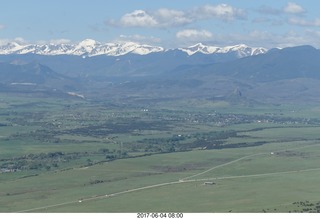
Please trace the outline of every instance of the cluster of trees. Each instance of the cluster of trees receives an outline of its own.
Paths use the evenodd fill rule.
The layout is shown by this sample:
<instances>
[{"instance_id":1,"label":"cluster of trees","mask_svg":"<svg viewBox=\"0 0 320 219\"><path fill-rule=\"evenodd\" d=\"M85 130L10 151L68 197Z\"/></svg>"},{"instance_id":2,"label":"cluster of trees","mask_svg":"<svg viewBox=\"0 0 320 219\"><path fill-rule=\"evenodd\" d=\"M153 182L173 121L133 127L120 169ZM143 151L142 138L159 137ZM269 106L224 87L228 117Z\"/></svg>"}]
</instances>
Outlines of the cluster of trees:
<instances>
[{"instance_id":1,"label":"cluster of trees","mask_svg":"<svg viewBox=\"0 0 320 219\"><path fill-rule=\"evenodd\" d=\"M1 163L1 168L7 170L12 170L16 171L21 170L37 170L44 169L49 170L54 167L58 167L61 157L61 156L57 157L53 157L50 155L43 153L39 154L30 154L19 157L8 159L4 162Z\"/></svg>"},{"instance_id":2,"label":"cluster of trees","mask_svg":"<svg viewBox=\"0 0 320 219\"><path fill-rule=\"evenodd\" d=\"M127 151L123 150L116 150L114 149L110 150L107 148L101 148L100 150L99 148L99 153L100 153L104 154L106 159L109 160L114 160L116 159L128 157L128 155Z\"/></svg>"},{"instance_id":3,"label":"cluster of trees","mask_svg":"<svg viewBox=\"0 0 320 219\"><path fill-rule=\"evenodd\" d=\"M51 152L49 153L29 154L18 157L15 157L10 159L6 159L2 160L1 167L2 169L13 170L49 170L53 168L58 168L60 163L64 162L68 162L71 160L79 158L82 155L79 153L74 153L66 154L62 152Z\"/></svg>"},{"instance_id":4,"label":"cluster of trees","mask_svg":"<svg viewBox=\"0 0 320 219\"><path fill-rule=\"evenodd\" d=\"M289 211L289 213L302 213L306 212L311 213L320 213L320 202L314 203L313 203L309 201L298 201L300 202L295 202L292 204L296 206L296 209ZM275 212L278 210L276 209L271 210L269 209L265 209L261 210L265 213L268 212Z\"/></svg>"},{"instance_id":5,"label":"cluster of trees","mask_svg":"<svg viewBox=\"0 0 320 219\"><path fill-rule=\"evenodd\" d=\"M230 145L225 145L223 140L228 138L237 136L237 131L221 131L202 133L198 133L186 135L174 135L170 137L164 138L156 138L146 139L140 140L134 143L126 144L127 148L132 151L139 151L161 153L168 153L178 151L184 151L191 150L195 148L218 149L226 147L230 147ZM247 146L246 144L242 146Z\"/></svg>"},{"instance_id":6,"label":"cluster of trees","mask_svg":"<svg viewBox=\"0 0 320 219\"><path fill-rule=\"evenodd\" d=\"M66 163L83 157L87 157L98 155L104 155L105 159L112 160L126 157L128 156L127 152L122 150L117 150L101 149L95 152L76 152L70 153L58 152L54 152L34 154L29 154L18 157L11 158L5 159L0 160L0 168L3 170L12 171L35 170L46 170L57 169L62 163ZM96 164L89 157L86 165L91 165Z\"/></svg>"},{"instance_id":7,"label":"cluster of trees","mask_svg":"<svg viewBox=\"0 0 320 219\"><path fill-rule=\"evenodd\" d=\"M62 141L54 136L57 135L57 133L53 131L43 129L41 130L37 130L25 133L21 133L17 132L18 133L12 134L9 138L8 136L8 140L16 139L29 140L34 140L39 141L45 143L59 143Z\"/></svg>"},{"instance_id":8,"label":"cluster of trees","mask_svg":"<svg viewBox=\"0 0 320 219\"><path fill-rule=\"evenodd\" d=\"M314 203L307 200L308 201L304 201L294 202L293 205L296 205L298 208L301 208L301 210L299 209L299 210L297 209L292 212L302 212L300 213L304 212L315 213L320 213L320 202Z\"/></svg>"}]
</instances>

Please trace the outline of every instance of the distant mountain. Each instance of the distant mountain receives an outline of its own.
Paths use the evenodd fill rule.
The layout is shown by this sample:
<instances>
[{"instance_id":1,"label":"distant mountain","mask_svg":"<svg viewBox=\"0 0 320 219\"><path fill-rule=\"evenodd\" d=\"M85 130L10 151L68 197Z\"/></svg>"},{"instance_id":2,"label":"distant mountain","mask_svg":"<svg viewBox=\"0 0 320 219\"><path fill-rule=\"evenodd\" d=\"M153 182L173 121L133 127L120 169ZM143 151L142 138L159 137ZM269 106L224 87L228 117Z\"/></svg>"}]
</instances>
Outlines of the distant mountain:
<instances>
[{"instance_id":1,"label":"distant mountain","mask_svg":"<svg viewBox=\"0 0 320 219\"><path fill-rule=\"evenodd\" d=\"M215 98L232 96L232 91L238 91L235 93L241 93L241 98L245 98L261 102L284 103L302 103L312 102L310 103L320 102L320 50L308 45L270 50L267 53L218 63L208 64L189 65L181 66L175 69L171 73L172 77L168 77L163 81L175 81L182 85L183 82L200 80L202 84L191 91L195 94Z\"/></svg>"},{"instance_id":2,"label":"distant mountain","mask_svg":"<svg viewBox=\"0 0 320 219\"><path fill-rule=\"evenodd\" d=\"M53 79L58 80L64 78L58 74L47 67L43 65L36 63L32 63L22 64L14 62L15 63L0 63L0 79L1 83L7 83L16 84L20 83L31 84L41 84L45 83L45 81L49 79Z\"/></svg>"},{"instance_id":3,"label":"distant mountain","mask_svg":"<svg viewBox=\"0 0 320 219\"><path fill-rule=\"evenodd\" d=\"M211 100L254 101L279 103L286 102L295 102L320 101L320 50L309 46L301 46L279 49L272 49L266 52L260 48L253 49L242 45L222 48L206 46L201 43L191 47L168 50L163 50L159 52L150 52L144 55L133 52L132 48L139 48L130 43L125 47L114 46L113 54L124 54L122 55L88 55L99 53L97 44L102 45L94 41L88 40L74 47L71 51L77 51L76 55L44 55L32 53L0 55L0 91L15 90L23 91L30 90L38 90L51 91L58 90L65 94L70 92L79 96L83 95L88 98L143 97L147 99L158 98L205 98ZM69 51L71 47L59 45L59 49ZM6 46L12 49L20 47L13 43ZM40 46L38 51L50 51L44 49ZM139 47L140 51L147 47Z\"/></svg>"},{"instance_id":4,"label":"distant mountain","mask_svg":"<svg viewBox=\"0 0 320 219\"><path fill-rule=\"evenodd\" d=\"M8 55L9 54L27 54L31 53L41 55L74 55L78 56L89 57L101 55L114 56L121 56L129 54L147 55L151 53L161 53L169 51L161 47L153 46L131 42L107 43L104 44L91 39L87 39L82 41L77 44L52 44L54 43L46 44L39 44L21 45L16 42L12 42L2 46L0 46L0 54ZM190 56L199 53L206 54L233 53L237 53L238 57L243 57L265 53L267 50L263 48L252 48L242 44L240 45L224 47L206 46L200 43L186 48L175 48L186 53Z\"/></svg>"},{"instance_id":5,"label":"distant mountain","mask_svg":"<svg viewBox=\"0 0 320 219\"><path fill-rule=\"evenodd\" d=\"M256 48L248 47L247 45L241 44L239 45L222 47L210 46L203 45L202 43L198 43L198 44L185 48L179 48L179 50L180 50L187 53L188 55L192 55L196 53L211 54L218 53L216 54L223 53L236 53L239 58L256 55L265 53L268 51L264 48L260 47Z\"/></svg>"},{"instance_id":6,"label":"distant mountain","mask_svg":"<svg viewBox=\"0 0 320 219\"><path fill-rule=\"evenodd\" d=\"M242 59L233 60L225 64L220 63L209 65L211 66L200 67L204 71L216 74L233 77L234 78L248 80L258 82L267 82L279 80L298 78L309 78L320 79L320 50L317 49L311 46L299 46L280 49L273 49L266 53L258 56L247 57Z\"/></svg>"},{"instance_id":7,"label":"distant mountain","mask_svg":"<svg viewBox=\"0 0 320 219\"><path fill-rule=\"evenodd\" d=\"M48 67L35 62L29 63L17 62L10 62L12 63L4 62L0 62L0 85L1 89L25 91L48 90L74 91L80 88L79 83L75 80L57 73L52 70Z\"/></svg>"},{"instance_id":8,"label":"distant mountain","mask_svg":"<svg viewBox=\"0 0 320 219\"><path fill-rule=\"evenodd\" d=\"M200 51L196 52L191 55L180 49L174 49L161 52L151 52L145 55L141 55L136 53L128 53L120 56L104 55L87 56L85 55L41 55L32 53L20 54L12 54L0 55L0 60L8 62L16 61L31 62L35 61L49 67L55 71L67 76L76 77L86 77L89 79L94 77L99 80L114 78L115 77L131 77L152 76L166 73L170 74L172 70L181 66L190 65L204 65L211 64L239 59L239 53L233 51L222 53L218 53L206 54ZM87 44L88 47L84 48L82 52L86 51L90 51L93 53L92 47Z\"/></svg>"},{"instance_id":9,"label":"distant mountain","mask_svg":"<svg viewBox=\"0 0 320 219\"><path fill-rule=\"evenodd\" d=\"M135 54L144 55L154 52L162 52L164 49L160 47L151 46L147 45L142 45L135 43L131 42L117 43L109 43L103 44L97 41L90 39L86 39L77 44L43 44L41 45L39 44L21 45L15 42L9 43L6 45L0 46L0 54L26 54L31 53L41 55L74 55L87 57L101 55L115 56L119 56L131 53Z\"/></svg>"}]
</instances>

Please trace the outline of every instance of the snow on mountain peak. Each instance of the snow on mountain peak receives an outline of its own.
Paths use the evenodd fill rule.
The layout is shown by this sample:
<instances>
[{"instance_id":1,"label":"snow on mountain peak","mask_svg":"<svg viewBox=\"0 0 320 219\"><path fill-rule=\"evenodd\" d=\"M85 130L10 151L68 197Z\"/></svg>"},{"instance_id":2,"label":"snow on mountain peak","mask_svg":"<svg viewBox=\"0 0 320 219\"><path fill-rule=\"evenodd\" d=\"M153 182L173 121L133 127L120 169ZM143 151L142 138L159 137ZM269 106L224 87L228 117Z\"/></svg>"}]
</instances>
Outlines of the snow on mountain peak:
<instances>
[{"instance_id":1,"label":"snow on mountain peak","mask_svg":"<svg viewBox=\"0 0 320 219\"><path fill-rule=\"evenodd\" d=\"M192 46L185 48L179 48L180 51L186 52L189 56L193 55L197 53L209 54L218 53L223 53L236 52L239 57L243 57L265 53L267 50L263 48L253 48L248 46L244 44L242 44L231 46L222 47L210 46L205 45L201 43L199 43Z\"/></svg>"},{"instance_id":2,"label":"snow on mountain peak","mask_svg":"<svg viewBox=\"0 0 320 219\"><path fill-rule=\"evenodd\" d=\"M90 39L85 39L77 44L71 53L71 54L78 55L89 54L93 52L102 44L94 40Z\"/></svg>"},{"instance_id":3,"label":"snow on mountain peak","mask_svg":"<svg viewBox=\"0 0 320 219\"><path fill-rule=\"evenodd\" d=\"M102 44L92 39L86 39L82 41L78 44L78 45L82 47L96 47L94 46L98 45Z\"/></svg>"},{"instance_id":4,"label":"snow on mountain peak","mask_svg":"<svg viewBox=\"0 0 320 219\"><path fill-rule=\"evenodd\" d=\"M119 56L131 53L141 55L146 55L150 53L161 52L167 51L164 48L160 47L132 42L124 41L108 43L101 43L92 39L86 39L76 44L64 43L60 43L52 44L54 43L38 45L38 44L21 45L16 42L11 42L5 45L0 46L0 54L23 54L32 53L42 55L76 55L86 57L101 55L114 56ZM178 50L185 52L190 56L199 53L206 54L223 53L227 53L231 52L236 53L240 57L260 54L266 52L267 50L263 48L253 48L243 44L232 46L221 47L205 45L201 43L194 44L196 45L183 48L178 48Z\"/></svg>"},{"instance_id":5,"label":"snow on mountain peak","mask_svg":"<svg viewBox=\"0 0 320 219\"><path fill-rule=\"evenodd\" d=\"M219 48L220 47L211 46L207 46L201 43L197 43L196 45L190 46L186 48L179 48L179 50L180 50L187 53L188 55L192 55L199 52L205 54L211 54L216 52Z\"/></svg>"}]
</instances>

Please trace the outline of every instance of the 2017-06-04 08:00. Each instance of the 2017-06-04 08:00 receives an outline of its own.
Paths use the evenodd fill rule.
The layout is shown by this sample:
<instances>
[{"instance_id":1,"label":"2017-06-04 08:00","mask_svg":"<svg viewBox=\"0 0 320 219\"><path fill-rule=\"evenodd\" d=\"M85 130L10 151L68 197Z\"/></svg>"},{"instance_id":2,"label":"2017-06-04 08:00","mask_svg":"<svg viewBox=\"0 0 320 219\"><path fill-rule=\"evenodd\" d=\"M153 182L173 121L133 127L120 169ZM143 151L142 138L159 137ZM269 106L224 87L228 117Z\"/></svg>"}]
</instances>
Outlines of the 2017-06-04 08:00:
<instances>
[{"instance_id":1,"label":"2017-06-04 08:00","mask_svg":"<svg viewBox=\"0 0 320 219\"><path fill-rule=\"evenodd\" d=\"M183 218L183 213L137 213L137 218Z\"/></svg>"}]
</instances>

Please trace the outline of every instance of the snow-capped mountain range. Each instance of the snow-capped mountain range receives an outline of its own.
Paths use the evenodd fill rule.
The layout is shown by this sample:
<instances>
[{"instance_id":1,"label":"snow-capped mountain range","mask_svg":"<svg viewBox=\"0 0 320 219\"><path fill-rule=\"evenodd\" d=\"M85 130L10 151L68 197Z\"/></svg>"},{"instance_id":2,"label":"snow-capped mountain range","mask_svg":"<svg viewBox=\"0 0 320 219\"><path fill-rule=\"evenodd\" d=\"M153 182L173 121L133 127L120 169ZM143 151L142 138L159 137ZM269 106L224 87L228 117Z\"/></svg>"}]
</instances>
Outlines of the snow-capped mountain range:
<instances>
[{"instance_id":1,"label":"snow-capped mountain range","mask_svg":"<svg viewBox=\"0 0 320 219\"><path fill-rule=\"evenodd\" d=\"M262 54L267 52L267 49L260 47L255 47L257 48L250 47L244 44L238 44L240 45L222 47L210 46L203 45L202 43L200 43L196 44L196 45L185 48L180 48L178 49L185 52L189 55L192 55L199 52L200 53L207 54L222 53L237 52L239 57L243 57L255 55Z\"/></svg>"},{"instance_id":2,"label":"snow-capped mountain range","mask_svg":"<svg viewBox=\"0 0 320 219\"><path fill-rule=\"evenodd\" d=\"M114 56L120 56L132 53L132 54L145 55L153 53L169 51L161 47L135 43L133 42L104 43L102 43L91 39L87 39L75 44L68 44L64 43L58 44L34 44L22 45L16 42L12 42L5 45L0 46L0 54L4 55L13 54L26 54L31 53L41 55L74 55L88 57L101 55ZM267 49L260 47L254 48L243 44L232 46L223 47L209 46L198 43L199 44L184 48L178 48L176 49L186 53L190 56L198 53L207 54L224 53L235 52L239 58L266 53Z\"/></svg>"}]
</instances>

